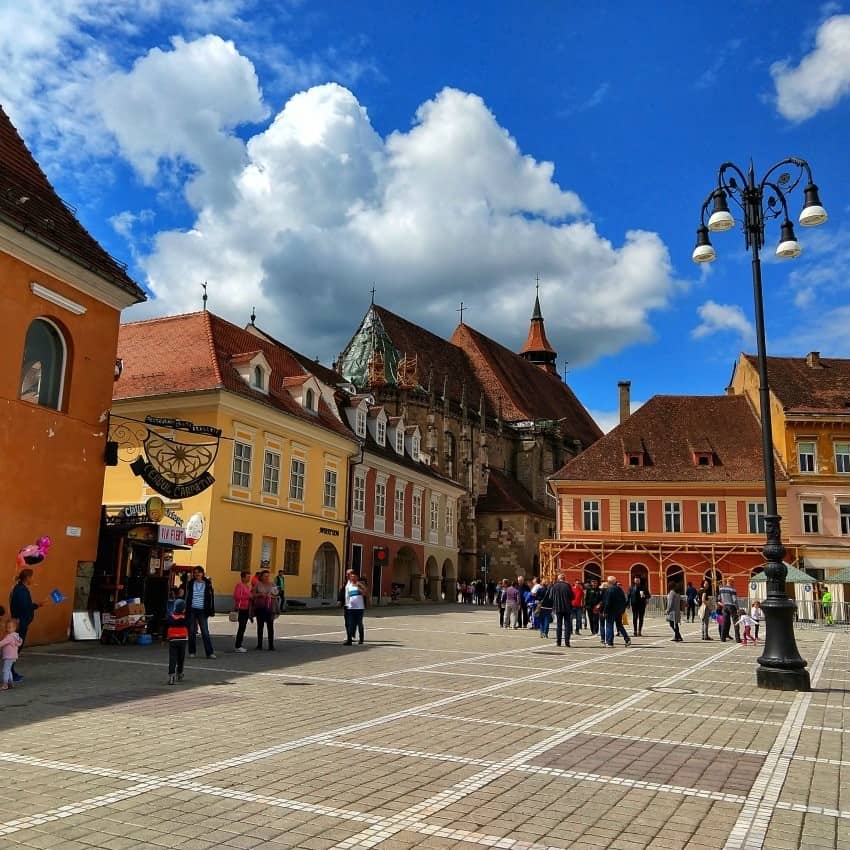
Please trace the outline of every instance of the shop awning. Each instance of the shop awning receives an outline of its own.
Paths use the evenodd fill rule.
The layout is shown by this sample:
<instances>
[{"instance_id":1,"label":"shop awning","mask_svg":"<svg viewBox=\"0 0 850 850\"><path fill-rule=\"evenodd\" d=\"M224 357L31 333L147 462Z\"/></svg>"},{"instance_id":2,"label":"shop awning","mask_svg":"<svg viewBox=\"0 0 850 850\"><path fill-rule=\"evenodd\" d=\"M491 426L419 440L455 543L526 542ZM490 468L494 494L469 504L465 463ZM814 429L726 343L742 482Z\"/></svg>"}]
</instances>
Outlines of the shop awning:
<instances>
[{"instance_id":1,"label":"shop awning","mask_svg":"<svg viewBox=\"0 0 850 850\"><path fill-rule=\"evenodd\" d=\"M786 583L801 584L819 584L818 580L791 564L783 562L787 569ZM757 582L767 582L766 572L762 571L751 577L750 581Z\"/></svg>"},{"instance_id":2,"label":"shop awning","mask_svg":"<svg viewBox=\"0 0 850 850\"><path fill-rule=\"evenodd\" d=\"M824 583L829 584L850 584L850 565L836 574L828 577L824 580Z\"/></svg>"}]
</instances>

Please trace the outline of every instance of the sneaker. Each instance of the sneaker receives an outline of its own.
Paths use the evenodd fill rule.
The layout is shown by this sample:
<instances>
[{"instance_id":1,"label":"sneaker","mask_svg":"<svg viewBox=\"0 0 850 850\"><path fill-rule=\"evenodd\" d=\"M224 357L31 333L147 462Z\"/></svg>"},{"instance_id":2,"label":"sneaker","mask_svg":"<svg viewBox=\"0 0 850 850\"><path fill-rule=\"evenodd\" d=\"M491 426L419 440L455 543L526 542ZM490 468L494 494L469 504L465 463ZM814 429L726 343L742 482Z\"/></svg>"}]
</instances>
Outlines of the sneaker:
<instances>
[{"instance_id":1,"label":"sneaker","mask_svg":"<svg viewBox=\"0 0 850 850\"><path fill-rule=\"evenodd\" d=\"M171 685L170 686L175 684L175 676L172 674L168 676L168 685Z\"/></svg>"},{"instance_id":2,"label":"sneaker","mask_svg":"<svg viewBox=\"0 0 850 850\"><path fill-rule=\"evenodd\" d=\"M21 682L24 680L24 676L16 672L13 672L13 683L16 683Z\"/></svg>"},{"instance_id":3,"label":"sneaker","mask_svg":"<svg viewBox=\"0 0 850 850\"><path fill-rule=\"evenodd\" d=\"M208 659L216 659L217 657L215 653L212 653L207 656Z\"/></svg>"},{"instance_id":4,"label":"sneaker","mask_svg":"<svg viewBox=\"0 0 850 850\"><path fill-rule=\"evenodd\" d=\"M627 648L631 646L632 641L630 640L626 640L625 643L625 645Z\"/></svg>"},{"instance_id":5,"label":"sneaker","mask_svg":"<svg viewBox=\"0 0 850 850\"><path fill-rule=\"evenodd\" d=\"M363 638L362 640L361 638L358 642L359 645L362 645L364 642Z\"/></svg>"},{"instance_id":6,"label":"sneaker","mask_svg":"<svg viewBox=\"0 0 850 850\"><path fill-rule=\"evenodd\" d=\"M243 653L247 653L247 649L243 647L237 647L235 650L235 652Z\"/></svg>"},{"instance_id":7,"label":"sneaker","mask_svg":"<svg viewBox=\"0 0 850 850\"><path fill-rule=\"evenodd\" d=\"M177 680L178 682L182 682L184 679L184 675L183 673L179 673L178 675L177 673Z\"/></svg>"}]
</instances>

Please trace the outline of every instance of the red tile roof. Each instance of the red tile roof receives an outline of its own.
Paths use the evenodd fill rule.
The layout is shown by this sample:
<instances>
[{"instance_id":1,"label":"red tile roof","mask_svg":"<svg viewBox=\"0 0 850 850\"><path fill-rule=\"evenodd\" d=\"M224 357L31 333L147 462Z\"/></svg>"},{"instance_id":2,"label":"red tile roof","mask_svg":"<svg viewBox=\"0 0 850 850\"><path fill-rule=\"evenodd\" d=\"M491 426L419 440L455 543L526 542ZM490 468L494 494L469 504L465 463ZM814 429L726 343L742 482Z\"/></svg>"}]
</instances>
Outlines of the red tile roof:
<instances>
[{"instance_id":1,"label":"red tile roof","mask_svg":"<svg viewBox=\"0 0 850 850\"><path fill-rule=\"evenodd\" d=\"M543 319L532 319L530 325L528 336L523 346L520 350L520 354L528 353L547 352L557 354L549 342L545 330Z\"/></svg>"},{"instance_id":2,"label":"red tile roof","mask_svg":"<svg viewBox=\"0 0 850 850\"><path fill-rule=\"evenodd\" d=\"M729 482L736 481L759 482L763 480L763 472L760 424L746 396L654 396L626 420L551 476L551 480L613 481ZM694 461L694 446L710 446L714 453L714 466L699 466ZM644 466L630 466L625 461L624 454L636 445L645 446ZM778 459L773 457L777 480L787 480L786 475Z\"/></svg>"},{"instance_id":3,"label":"red tile roof","mask_svg":"<svg viewBox=\"0 0 850 850\"><path fill-rule=\"evenodd\" d=\"M138 302L146 300L144 292L128 275L125 266L110 256L78 221L73 210L61 200L29 151L4 110L0 106L0 221L24 233L86 269L91 271L128 293Z\"/></svg>"},{"instance_id":4,"label":"red tile roof","mask_svg":"<svg viewBox=\"0 0 850 850\"><path fill-rule=\"evenodd\" d=\"M477 501L475 514L492 513L531 513L551 520L554 516L554 511L536 502L522 484L499 470L490 468L488 478L488 486L486 494Z\"/></svg>"},{"instance_id":5,"label":"red tile roof","mask_svg":"<svg viewBox=\"0 0 850 850\"><path fill-rule=\"evenodd\" d=\"M839 412L850 415L850 359L819 358L819 366L809 367L805 358L768 357L768 380L772 392L787 412ZM744 358L757 370L758 362L756 355L743 354Z\"/></svg>"},{"instance_id":6,"label":"red tile roof","mask_svg":"<svg viewBox=\"0 0 850 850\"><path fill-rule=\"evenodd\" d=\"M297 360L306 370L328 386L332 388L346 381L343 376L334 370L323 365L318 360L309 358L286 345L255 325L250 324L244 328L248 332L254 334L271 342L286 351Z\"/></svg>"},{"instance_id":7,"label":"red tile roof","mask_svg":"<svg viewBox=\"0 0 850 850\"><path fill-rule=\"evenodd\" d=\"M350 430L331 410L322 396L317 414L307 411L292 398L285 385L303 383L308 376L298 360L288 350L206 311L122 324L120 329L117 356L125 361L121 379L114 384L113 398L117 400L197 392L219 389L228 390L296 417L319 425L354 440ZM261 350L271 368L268 394L256 390L241 377L234 366L234 359L250 353L252 357Z\"/></svg>"}]
</instances>

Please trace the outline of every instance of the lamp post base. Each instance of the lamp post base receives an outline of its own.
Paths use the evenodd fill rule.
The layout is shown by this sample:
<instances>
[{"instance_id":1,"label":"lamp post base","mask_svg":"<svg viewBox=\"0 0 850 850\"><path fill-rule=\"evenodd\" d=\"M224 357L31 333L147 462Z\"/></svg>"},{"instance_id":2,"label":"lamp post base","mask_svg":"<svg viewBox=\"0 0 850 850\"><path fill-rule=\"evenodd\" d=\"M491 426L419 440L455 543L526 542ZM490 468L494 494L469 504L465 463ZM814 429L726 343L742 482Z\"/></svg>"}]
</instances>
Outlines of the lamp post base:
<instances>
[{"instance_id":1,"label":"lamp post base","mask_svg":"<svg viewBox=\"0 0 850 850\"><path fill-rule=\"evenodd\" d=\"M783 669L764 667L759 666L757 670L757 687L764 689L787 691L800 691L807 692L811 690L810 674L805 668L799 669Z\"/></svg>"},{"instance_id":2,"label":"lamp post base","mask_svg":"<svg viewBox=\"0 0 850 850\"><path fill-rule=\"evenodd\" d=\"M769 589L768 596L762 604L765 620L766 631L763 655L758 659L757 678L757 687L767 689L789 691L811 691L810 675L806 667L806 661L800 656L794 634L795 603L783 594L773 594ZM773 564L768 562L766 572L772 569Z\"/></svg>"}]
</instances>

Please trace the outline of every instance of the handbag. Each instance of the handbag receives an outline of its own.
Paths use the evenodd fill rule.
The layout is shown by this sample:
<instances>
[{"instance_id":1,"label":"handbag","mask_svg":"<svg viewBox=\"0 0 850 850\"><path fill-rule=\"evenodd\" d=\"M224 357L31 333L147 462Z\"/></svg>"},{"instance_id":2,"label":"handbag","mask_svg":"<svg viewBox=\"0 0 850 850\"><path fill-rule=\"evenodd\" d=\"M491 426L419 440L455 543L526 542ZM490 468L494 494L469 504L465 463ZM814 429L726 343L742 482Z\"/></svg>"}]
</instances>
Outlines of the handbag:
<instances>
[{"instance_id":1,"label":"handbag","mask_svg":"<svg viewBox=\"0 0 850 850\"><path fill-rule=\"evenodd\" d=\"M701 604L698 609L697 615L700 620L704 619L706 611L706 604Z\"/></svg>"},{"instance_id":2,"label":"handbag","mask_svg":"<svg viewBox=\"0 0 850 850\"><path fill-rule=\"evenodd\" d=\"M235 610L233 610L229 612L228 617L229 621L234 623L238 621L238 612Z\"/></svg>"},{"instance_id":3,"label":"handbag","mask_svg":"<svg viewBox=\"0 0 850 850\"><path fill-rule=\"evenodd\" d=\"M629 624L629 620L628 616L626 612L625 611L622 615L621 620L622 625L627 625Z\"/></svg>"}]
</instances>

